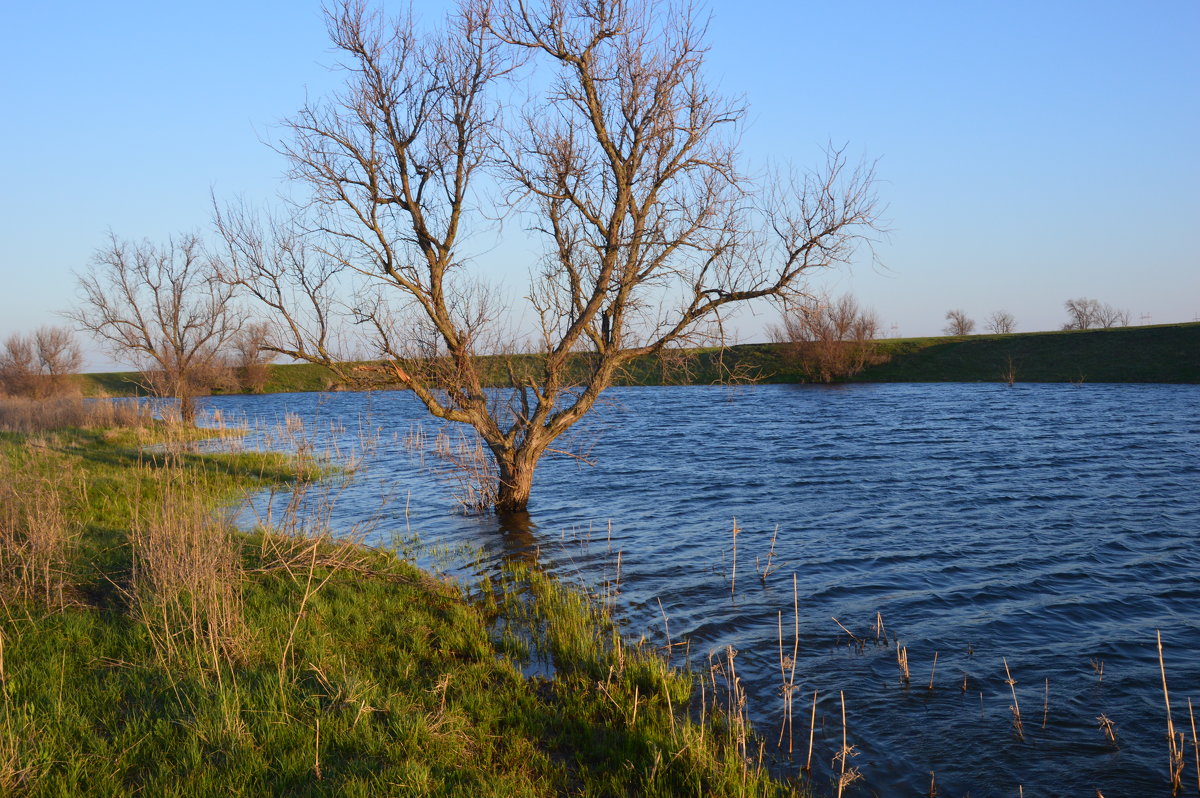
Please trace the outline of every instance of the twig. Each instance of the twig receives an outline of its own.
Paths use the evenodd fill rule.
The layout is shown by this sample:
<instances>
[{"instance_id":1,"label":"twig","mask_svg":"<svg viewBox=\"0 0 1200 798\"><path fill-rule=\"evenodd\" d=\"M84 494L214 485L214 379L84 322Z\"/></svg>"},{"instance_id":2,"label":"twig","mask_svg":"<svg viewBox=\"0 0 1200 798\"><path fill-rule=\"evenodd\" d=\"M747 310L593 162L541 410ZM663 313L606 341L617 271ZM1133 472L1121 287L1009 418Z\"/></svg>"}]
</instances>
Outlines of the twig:
<instances>
[{"instance_id":1,"label":"twig","mask_svg":"<svg viewBox=\"0 0 1200 798\"><path fill-rule=\"evenodd\" d=\"M554 448L547 448L544 452L563 455L581 462L589 466L596 466L596 461L584 455L582 455L565 450Z\"/></svg>"},{"instance_id":2,"label":"twig","mask_svg":"<svg viewBox=\"0 0 1200 798\"><path fill-rule=\"evenodd\" d=\"M1115 727L1115 723L1109 718L1104 713L1097 717L1100 728L1107 738L1116 746Z\"/></svg>"},{"instance_id":3,"label":"twig","mask_svg":"<svg viewBox=\"0 0 1200 798\"><path fill-rule=\"evenodd\" d=\"M671 639L668 622L668 618L663 607L660 597L656 597L664 623L664 629L667 641L667 651L669 656L673 649L673 645Z\"/></svg>"},{"instance_id":4,"label":"twig","mask_svg":"<svg viewBox=\"0 0 1200 798\"><path fill-rule=\"evenodd\" d=\"M772 537L771 544L768 554L765 567L759 570L760 579L765 587L767 578L774 569L772 564L779 527L777 523Z\"/></svg>"},{"instance_id":5,"label":"twig","mask_svg":"<svg viewBox=\"0 0 1200 798\"><path fill-rule=\"evenodd\" d=\"M836 617L831 616L833 621L844 631L848 634L850 638L860 645L862 645L862 641L858 638L848 629L844 625L840 623Z\"/></svg>"}]
</instances>

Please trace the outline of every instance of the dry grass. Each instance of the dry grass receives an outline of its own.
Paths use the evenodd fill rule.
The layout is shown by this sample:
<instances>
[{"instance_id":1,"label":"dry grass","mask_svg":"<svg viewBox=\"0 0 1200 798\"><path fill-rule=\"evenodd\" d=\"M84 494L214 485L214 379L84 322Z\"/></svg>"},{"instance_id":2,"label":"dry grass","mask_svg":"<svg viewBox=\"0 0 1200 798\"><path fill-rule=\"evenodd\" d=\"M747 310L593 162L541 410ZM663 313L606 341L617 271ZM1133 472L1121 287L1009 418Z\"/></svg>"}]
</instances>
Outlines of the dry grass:
<instances>
[{"instance_id":1,"label":"dry grass","mask_svg":"<svg viewBox=\"0 0 1200 798\"><path fill-rule=\"evenodd\" d=\"M40 606L53 611L61 609L70 602L72 589L69 567L79 539L79 526L71 521L68 505L71 495L82 489L81 477L75 469L50 461L48 454L35 451L28 460L19 463L7 458L0 458L0 605L10 612L15 605Z\"/></svg>"},{"instance_id":2,"label":"dry grass","mask_svg":"<svg viewBox=\"0 0 1200 798\"><path fill-rule=\"evenodd\" d=\"M907 648L901 646L898 640L896 642L896 649L897 661L902 681L906 685L910 684L911 678L908 661Z\"/></svg>"},{"instance_id":3,"label":"dry grass","mask_svg":"<svg viewBox=\"0 0 1200 798\"><path fill-rule=\"evenodd\" d=\"M493 458L485 449L482 440L476 436L470 436L458 429L454 433L444 430L438 434L434 444L434 452L445 466L435 470L440 476L453 482L456 487L455 500L468 512L483 512L495 505L497 498L498 475Z\"/></svg>"},{"instance_id":4,"label":"dry grass","mask_svg":"<svg viewBox=\"0 0 1200 798\"><path fill-rule=\"evenodd\" d=\"M133 401L88 399L77 397L61 397L41 400L19 397L0 397L0 431L15 432L29 434L70 427L90 429L112 427L129 427L146 426L154 422L148 409Z\"/></svg>"},{"instance_id":5,"label":"dry grass","mask_svg":"<svg viewBox=\"0 0 1200 798\"><path fill-rule=\"evenodd\" d=\"M11 796L24 794L28 789L34 775L34 769L24 763L23 750L23 736L17 728L6 720L0 727L0 795Z\"/></svg>"},{"instance_id":6,"label":"dry grass","mask_svg":"<svg viewBox=\"0 0 1200 798\"><path fill-rule=\"evenodd\" d=\"M498 496L499 475L494 459L486 449L481 438L460 428L454 429L440 428L431 444L423 426L414 424L405 436L404 445L407 450L420 457L422 465L438 478L452 485L454 499L467 514L487 511L494 506ZM424 460L427 452L433 455L434 463L428 466Z\"/></svg>"},{"instance_id":7,"label":"dry grass","mask_svg":"<svg viewBox=\"0 0 1200 798\"><path fill-rule=\"evenodd\" d=\"M245 635L242 605L243 571L240 546L230 525L214 519L211 508L196 486L187 484L180 474L164 474L162 501L151 516L135 519L130 540L133 557L133 573L128 591L134 614L144 624L161 662L175 664L194 662L204 672L240 658Z\"/></svg>"},{"instance_id":8,"label":"dry grass","mask_svg":"<svg viewBox=\"0 0 1200 798\"><path fill-rule=\"evenodd\" d=\"M1100 729L1105 736L1114 746L1117 744L1115 731L1116 729L1115 723L1103 713L1096 718Z\"/></svg>"}]
</instances>

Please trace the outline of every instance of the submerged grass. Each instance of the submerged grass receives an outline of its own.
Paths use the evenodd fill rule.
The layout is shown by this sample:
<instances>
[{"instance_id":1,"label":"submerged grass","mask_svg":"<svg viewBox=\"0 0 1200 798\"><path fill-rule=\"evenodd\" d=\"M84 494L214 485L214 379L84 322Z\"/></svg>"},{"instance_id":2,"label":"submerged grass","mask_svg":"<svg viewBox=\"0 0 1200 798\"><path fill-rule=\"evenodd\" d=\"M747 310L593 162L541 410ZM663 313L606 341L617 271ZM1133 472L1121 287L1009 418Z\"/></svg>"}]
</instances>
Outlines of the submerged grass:
<instances>
[{"instance_id":1,"label":"submerged grass","mask_svg":"<svg viewBox=\"0 0 1200 798\"><path fill-rule=\"evenodd\" d=\"M742 720L707 706L703 722L695 703L696 681L649 648L628 645L598 602L526 566L513 566L471 595L388 554L337 540L326 530L288 522L247 534L236 531L213 510L244 492L290 479L302 489L315 469L272 454L197 455L173 444L164 428L0 433L0 467L27 480L4 496L5 510L24 520L4 527L24 541L34 527L58 542L50 555L8 556L0 624L0 793L7 795L393 795L504 796L585 795L791 795L800 788L777 781L746 759ZM58 514L48 521L30 513L38 501ZM525 675L535 657L545 662L539 677Z\"/></svg>"}]
</instances>

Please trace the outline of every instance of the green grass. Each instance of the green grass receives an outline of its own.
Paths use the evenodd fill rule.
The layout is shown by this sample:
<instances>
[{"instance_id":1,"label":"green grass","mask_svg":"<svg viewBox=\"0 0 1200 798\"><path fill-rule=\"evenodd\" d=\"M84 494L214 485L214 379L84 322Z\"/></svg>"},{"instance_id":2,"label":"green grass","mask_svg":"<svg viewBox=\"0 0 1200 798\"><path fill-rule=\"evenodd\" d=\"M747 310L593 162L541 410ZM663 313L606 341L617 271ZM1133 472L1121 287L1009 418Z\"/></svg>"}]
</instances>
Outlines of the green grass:
<instances>
[{"instance_id":1,"label":"green grass","mask_svg":"<svg viewBox=\"0 0 1200 798\"><path fill-rule=\"evenodd\" d=\"M29 437L0 433L0 459L62 492L76 538L71 569L74 599L64 609L10 600L0 618L0 792L7 795L306 796L790 795L799 788L773 780L744 758L731 724L709 702L705 724L699 724L692 676L666 666L657 652L626 644L598 603L528 567L514 566L469 594L385 553L324 540L288 538L268 530L242 534L214 525L210 531L232 541L240 560L241 632L228 648L210 649L184 626L173 626L176 657L163 656L164 626L133 600L133 530L178 498L181 484L212 508L233 501L244 491L316 475L312 468L267 454L195 455L180 447L145 448L162 440L160 432L62 430ZM550 664L541 677L525 677L522 670L539 658Z\"/></svg>"},{"instance_id":2,"label":"green grass","mask_svg":"<svg viewBox=\"0 0 1200 798\"><path fill-rule=\"evenodd\" d=\"M1048 332L880 340L880 349L889 361L869 368L853 379L860 382L1001 381L1011 359L1017 382L1133 382L1200 383L1200 323L1105 329L1101 330ZM634 362L614 381L614 385L707 385L734 382L796 383L805 381L801 369L774 344L745 344L730 347L687 350L686 358L644 358ZM326 391L338 387L328 370L308 364L277 364L271 366L265 393ZM138 393L135 373L83 374L86 394L131 395ZM499 358L484 364L497 385L506 381ZM532 356L514 357L518 370L537 368L537 359ZM585 359L581 356L576 367L581 369Z\"/></svg>"},{"instance_id":3,"label":"green grass","mask_svg":"<svg viewBox=\"0 0 1200 798\"><path fill-rule=\"evenodd\" d=\"M1200 383L1200 323L1115 329L887 340L882 342L882 350L891 360L866 370L855 379L870 382L1000 381L1011 362L1017 382L1129 382Z\"/></svg>"},{"instance_id":4,"label":"green grass","mask_svg":"<svg viewBox=\"0 0 1200 798\"><path fill-rule=\"evenodd\" d=\"M302 364L273 364L268 366L268 376L263 393L315 392L331 390L337 388L337 382L328 370L321 366ZM146 391L137 371L81 374L81 388L84 394L90 396L146 396Z\"/></svg>"}]
</instances>

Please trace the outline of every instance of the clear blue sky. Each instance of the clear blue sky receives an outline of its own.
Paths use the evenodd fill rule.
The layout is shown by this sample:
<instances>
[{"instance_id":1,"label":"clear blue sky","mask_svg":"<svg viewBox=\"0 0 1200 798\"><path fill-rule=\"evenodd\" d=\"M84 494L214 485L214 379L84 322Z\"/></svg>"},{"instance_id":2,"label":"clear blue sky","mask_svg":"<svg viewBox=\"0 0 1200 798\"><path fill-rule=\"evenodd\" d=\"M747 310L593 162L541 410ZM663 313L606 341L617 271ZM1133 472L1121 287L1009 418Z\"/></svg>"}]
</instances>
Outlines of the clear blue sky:
<instances>
[{"instance_id":1,"label":"clear blue sky","mask_svg":"<svg viewBox=\"0 0 1200 798\"><path fill-rule=\"evenodd\" d=\"M1093 296L1159 324L1200 318L1200 2L853 2L812 4L713 0L710 73L728 93L744 94L751 108L744 149L754 165L774 159L814 165L828 141L877 162L891 235L877 248L881 268L865 259L848 272L827 275L820 285L834 292L852 291L902 335L938 334L947 309L960 307L979 320L997 308L1013 312L1022 331L1060 327L1065 298ZM277 122L336 83L318 1L54 2L9 4L0 38L3 186L0 196L0 337L60 320L53 314L75 302L74 276L111 229L123 237L161 240L178 231L207 228L210 194L266 199L276 194L284 164L261 141L278 136ZM742 340L759 340L766 316L740 320ZM434 20L447 4L417 0L417 14ZM525 264L513 264L514 278L524 276Z\"/></svg>"}]
</instances>

